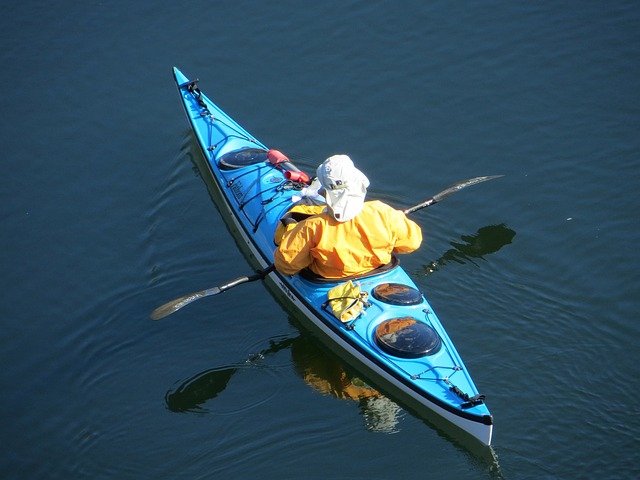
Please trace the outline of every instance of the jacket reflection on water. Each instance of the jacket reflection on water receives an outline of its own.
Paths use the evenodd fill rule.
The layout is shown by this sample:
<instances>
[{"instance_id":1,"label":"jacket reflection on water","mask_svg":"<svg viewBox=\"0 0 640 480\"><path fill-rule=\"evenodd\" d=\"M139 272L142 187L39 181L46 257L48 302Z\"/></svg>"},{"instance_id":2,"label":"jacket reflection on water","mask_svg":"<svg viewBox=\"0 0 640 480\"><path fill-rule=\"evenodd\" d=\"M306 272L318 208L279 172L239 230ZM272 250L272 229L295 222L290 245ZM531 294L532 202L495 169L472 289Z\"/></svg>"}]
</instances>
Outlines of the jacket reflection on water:
<instances>
[{"instance_id":1,"label":"jacket reflection on water","mask_svg":"<svg viewBox=\"0 0 640 480\"><path fill-rule=\"evenodd\" d=\"M307 267L316 274L326 278L341 278L366 273L391 261L392 253L409 253L420 247L422 240L421 228L414 222L408 219L402 211L394 209L381 201L369 201L364 203L362 210L355 217L345 222L339 222L329 211L307 218L285 233L279 246L274 255L274 263L277 270L287 275L293 275Z\"/></svg>"}]
</instances>

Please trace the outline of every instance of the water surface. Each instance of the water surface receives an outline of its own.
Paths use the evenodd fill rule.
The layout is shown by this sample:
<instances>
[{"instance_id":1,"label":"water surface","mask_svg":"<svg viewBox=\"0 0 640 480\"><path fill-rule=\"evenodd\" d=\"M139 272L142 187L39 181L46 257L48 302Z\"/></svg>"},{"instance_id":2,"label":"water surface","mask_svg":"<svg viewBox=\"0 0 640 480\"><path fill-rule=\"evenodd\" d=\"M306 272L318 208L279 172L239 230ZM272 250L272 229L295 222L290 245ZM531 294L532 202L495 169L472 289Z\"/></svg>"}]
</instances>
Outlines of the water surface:
<instances>
[{"instance_id":1,"label":"water surface","mask_svg":"<svg viewBox=\"0 0 640 480\"><path fill-rule=\"evenodd\" d=\"M1 215L4 235L0 236L2 354L0 407L3 413L1 469L5 478L629 478L639 477L638 352L638 199L640 11L635 2L518 3L499 1L460 5L443 2L323 2L312 6L291 1L260 5L253 2L58 2L50 5L32 0L6 7L0 22L2 105ZM155 307L176 296L216 285L250 272L210 198L195 161L198 154L170 74L172 65L199 79L202 90L261 141L288 154L310 171L328 155L347 152L371 179L370 195L403 208L414 205L455 182L480 175L505 174L504 178L471 188L415 215L427 237L422 248L402 261L437 311L495 417L494 447L483 454L460 444L453 436L391 403L366 405L326 386L337 376L362 389L360 372L350 370L299 327L258 282L198 303L158 323L147 318Z\"/></svg>"}]
</instances>

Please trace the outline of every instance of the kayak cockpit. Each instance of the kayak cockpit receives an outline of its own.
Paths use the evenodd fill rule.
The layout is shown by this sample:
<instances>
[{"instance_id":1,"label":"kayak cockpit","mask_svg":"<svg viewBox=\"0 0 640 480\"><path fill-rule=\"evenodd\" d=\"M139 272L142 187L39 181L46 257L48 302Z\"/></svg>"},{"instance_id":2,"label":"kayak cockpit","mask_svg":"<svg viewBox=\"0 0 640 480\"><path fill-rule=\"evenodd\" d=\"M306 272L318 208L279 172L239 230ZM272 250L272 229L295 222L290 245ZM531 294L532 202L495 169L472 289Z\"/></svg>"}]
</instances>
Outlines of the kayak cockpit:
<instances>
[{"instance_id":1,"label":"kayak cockpit","mask_svg":"<svg viewBox=\"0 0 640 480\"><path fill-rule=\"evenodd\" d=\"M356 281L376 276L390 271L399 266L400 260L393 254L391 260L389 263L380 266L368 272L361 274L335 279L337 278L326 278L319 275L307 268L300 271L300 277L312 283L327 284L334 284L337 282Z\"/></svg>"}]
</instances>

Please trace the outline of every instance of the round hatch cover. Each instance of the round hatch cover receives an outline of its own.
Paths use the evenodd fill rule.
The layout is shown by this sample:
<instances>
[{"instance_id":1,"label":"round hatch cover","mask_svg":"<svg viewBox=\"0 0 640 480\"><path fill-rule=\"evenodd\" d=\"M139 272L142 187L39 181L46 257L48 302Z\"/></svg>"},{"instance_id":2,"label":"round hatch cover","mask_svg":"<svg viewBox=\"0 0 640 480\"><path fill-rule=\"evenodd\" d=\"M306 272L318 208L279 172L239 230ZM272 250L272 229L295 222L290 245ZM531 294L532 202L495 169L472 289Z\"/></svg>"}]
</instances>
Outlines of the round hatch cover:
<instances>
[{"instance_id":1,"label":"round hatch cover","mask_svg":"<svg viewBox=\"0 0 640 480\"><path fill-rule=\"evenodd\" d=\"M387 320L381 323L375 330L375 340L379 347L384 351L394 356L406 358L416 358L437 353L441 347L441 340L439 336L432 327L412 317L400 317Z\"/></svg>"},{"instance_id":2,"label":"round hatch cover","mask_svg":"<svg viewBox=\"0 0 640 480\"><path fill-rule=\"evenodd\" d=\"M415 305L422 302L422 294L416 289L407 285L396 283L384 283L375 287L372 292L373 297L380 301L394 305Z\"/></svg>"},{"instance_id":3,"label":"round hatch cover","mask_svg":"<svg viewBox=\"0 0 640 480\"><path fill-rule=\"evenodd\" d=\"M267 161L267 151L260 149L250 148L243 149L227 153L219 158L219 162L220 168L228 170L239 168Z\"/></svg>"}]
</instances>

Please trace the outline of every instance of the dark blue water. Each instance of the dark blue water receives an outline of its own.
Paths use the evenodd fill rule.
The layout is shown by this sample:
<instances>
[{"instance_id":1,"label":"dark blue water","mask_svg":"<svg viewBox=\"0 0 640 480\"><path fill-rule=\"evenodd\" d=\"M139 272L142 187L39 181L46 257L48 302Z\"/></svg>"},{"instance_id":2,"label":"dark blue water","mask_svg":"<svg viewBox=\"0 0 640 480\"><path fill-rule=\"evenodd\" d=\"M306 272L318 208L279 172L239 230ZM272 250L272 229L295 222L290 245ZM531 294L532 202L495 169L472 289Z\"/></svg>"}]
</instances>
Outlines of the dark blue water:
<instances>
[{"instance_id":1,"label":"dark blue water","mask_svg":"<svg viewBox=\"0 0 640 480\"><path fill-rule=\"evenodd\" d=\"M3 478L631 478L640 476L639 339L638 225L640 170L640 9L636 2L490 2L459 4L444 2L213 2L22 2L4 6L0 21L1 143L4 150L0 164L1 384L0 470ZM415 215L427 236L424 246L402 262L429 298L486 398L495 420L493 450L480 452L390 402L379 411L344 396L338 399L315 380L330 371L360 385L359 371L351 371L290 319L260 283L249 284L221 296L199 301L159 323L149 320L151 310L173 297L223 283L250 272L211 200L196 165L198 154L170 74L173 64L200 81L201 88L244 127L270 147L280 149L310 170L332 153L348 153L371 179L370 195L401 207L417 204L452 183L479 175L505 174L504 178L471 188Z\"/></svg>"}]
</instances>

